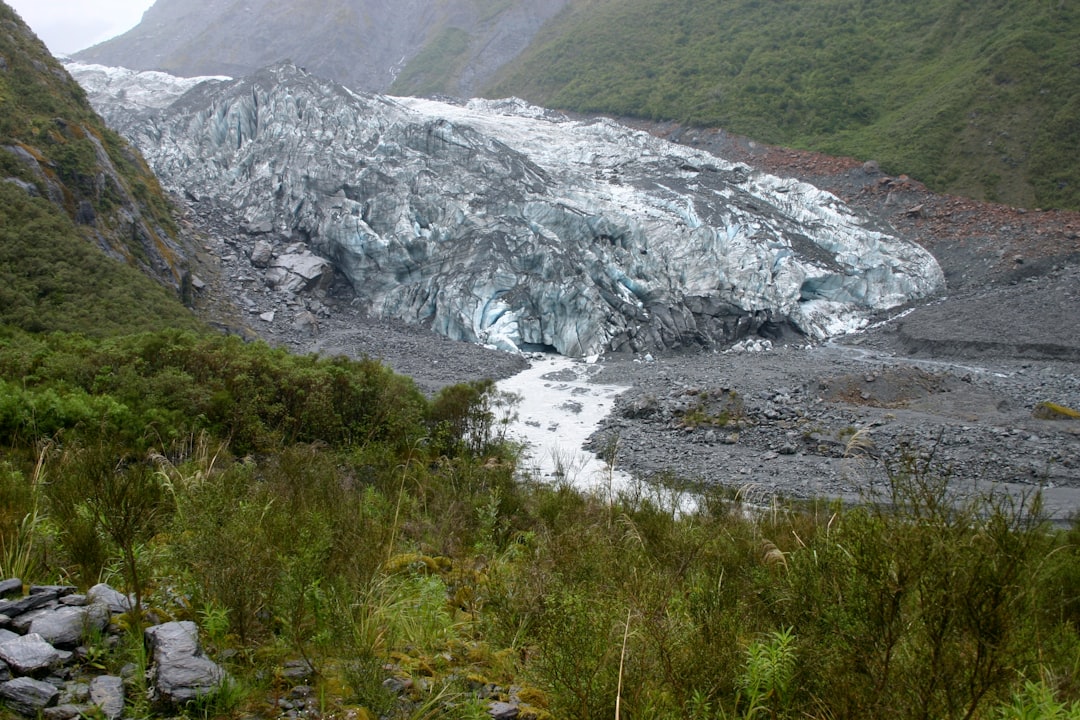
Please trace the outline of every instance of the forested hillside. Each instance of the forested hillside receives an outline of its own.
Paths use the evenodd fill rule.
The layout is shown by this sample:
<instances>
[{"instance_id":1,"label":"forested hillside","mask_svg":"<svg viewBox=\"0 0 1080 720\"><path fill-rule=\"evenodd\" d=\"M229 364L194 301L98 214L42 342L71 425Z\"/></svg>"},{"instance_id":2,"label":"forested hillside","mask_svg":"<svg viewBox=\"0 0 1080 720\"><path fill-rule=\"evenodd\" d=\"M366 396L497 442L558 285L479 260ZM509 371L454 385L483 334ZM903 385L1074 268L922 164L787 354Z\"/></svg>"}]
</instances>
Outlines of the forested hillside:
<instances>
[{"instance_id":1,"label":"forested hillside","mask_svg":"<svg viewBox=\"0 0 1080 720\"><path fill-rule=\"evenodd\" d=\"M1027 206L1080 208L1080 30L1080 11L1075 3L1061 1L1003 0L975 3L964 0L817 0L811 3L788 0L597 0L576 3L553 22L486 92L490 96L514 94L554 107L723 127L761 141L879 160L887 171L912 175L935 189Z\"/></svg>"},{"instance_id":2,"label":"forested hillside","mask_svg":"<svg viewBox=\"0 0 1080 720\"><path fill-rule=\"evenodd\" d=\"M179 290L186 265L167 200L139 153L103 124L87 103L84 92L10 8L0 2L0 321L36 331L59 330L106 334L168 326L195 327L194 317L179 303Z\"/></svg>"}]
</instances>

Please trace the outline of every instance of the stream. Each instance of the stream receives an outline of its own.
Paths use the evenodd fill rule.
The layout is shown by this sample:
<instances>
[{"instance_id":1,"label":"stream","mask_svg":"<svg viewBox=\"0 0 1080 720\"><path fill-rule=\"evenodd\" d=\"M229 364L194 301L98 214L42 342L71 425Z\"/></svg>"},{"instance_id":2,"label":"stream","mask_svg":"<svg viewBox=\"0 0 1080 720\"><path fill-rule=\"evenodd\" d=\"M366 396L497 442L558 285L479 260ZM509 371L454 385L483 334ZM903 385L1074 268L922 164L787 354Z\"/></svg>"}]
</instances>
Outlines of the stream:
<instances>
[{"instance_id":1,"label":"stream","mask_svg":"<svg viewBox=\"0 0 1080 720\"><path fill-rule=\"evenodd\" d=\"M615 400L627 387L594 383L589 381L603 370L601 366L554 354L538 354L531 357L531 367L498 383L498 390L520 396L516 415L508 425L508 437L525 445L521 465L527 477L552 484L565 482L582 491L595 493L609 498L631 486L631 477L624 472L610 469L605 462L583 449L583 443L597 428L602 419L611 411Z\"/></svg>"}]
</instances>

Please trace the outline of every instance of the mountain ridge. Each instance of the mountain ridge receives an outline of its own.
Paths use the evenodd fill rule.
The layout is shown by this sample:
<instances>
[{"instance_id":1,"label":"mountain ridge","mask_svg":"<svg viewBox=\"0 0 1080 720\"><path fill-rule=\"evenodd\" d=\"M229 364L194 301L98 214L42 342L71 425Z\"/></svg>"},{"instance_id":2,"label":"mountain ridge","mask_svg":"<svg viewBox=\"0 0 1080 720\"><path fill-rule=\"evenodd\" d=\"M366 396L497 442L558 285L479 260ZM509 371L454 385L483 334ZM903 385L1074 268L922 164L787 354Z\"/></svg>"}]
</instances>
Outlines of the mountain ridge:
<instances>
[{"instance_id":1,"label":"mountain ridge","mask_svg":"<svg viewBox=\"0 0 1080 720\"><path fill-rule=\"evenodd\" d=\"M143 70L159 70L178 75L218 75L242 76L282 60L292 60L319 75L333 79L360 90L375 91L387 89L416 56L442 47L437 55L443 67L434 85L414 70L409 76L442 92L464 95L475 94L497 69L523 49L536 31L567 4L568 0L541 0L525 3L502 0L450 0L438 3L422 0L332 0L299 4L281 0L218 3L201 0L179 3L157 2L147 11L140 24L123 35L75 54L80 61ZM462 45L460 32L467 34Z\"/></svg>"}]
</instances>

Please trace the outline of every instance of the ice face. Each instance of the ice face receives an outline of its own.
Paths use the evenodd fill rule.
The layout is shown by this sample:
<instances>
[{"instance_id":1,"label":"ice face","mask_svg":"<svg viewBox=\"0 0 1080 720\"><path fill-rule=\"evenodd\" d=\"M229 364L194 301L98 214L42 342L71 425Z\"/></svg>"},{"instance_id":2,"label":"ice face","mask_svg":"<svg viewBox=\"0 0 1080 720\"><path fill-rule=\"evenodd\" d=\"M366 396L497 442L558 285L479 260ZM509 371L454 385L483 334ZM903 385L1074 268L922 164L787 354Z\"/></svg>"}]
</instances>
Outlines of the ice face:
<instances>
[{"instance_id":1,"label":"ice face","mask_svg":"<svg viewBox=\"0 0 1080 720\"><path fill-rule=\"evenodd\" d=\"M268 223L282 234L303 238L348 277L361 301L375 314L430 326L449 337L507 348L541 344L575 357L603 352L725 345L753 333L771 334L792 330L819 338L859 324L872 312L933 293L944 283L934 258L914 244L868 229L839 199L810 185L772 176L602 120L579 122L517 100L474 100L464 104L358 94L282 64L242 80L190 83L165 106L124 112L143 73L125 77L124 84L97 82L93 99L145 155L166 186L225 204L252 223ZM176 93L157 72L146 78L160 97ZM108 88L127 88L119 100Z\"/></svg>"}]
</instances>

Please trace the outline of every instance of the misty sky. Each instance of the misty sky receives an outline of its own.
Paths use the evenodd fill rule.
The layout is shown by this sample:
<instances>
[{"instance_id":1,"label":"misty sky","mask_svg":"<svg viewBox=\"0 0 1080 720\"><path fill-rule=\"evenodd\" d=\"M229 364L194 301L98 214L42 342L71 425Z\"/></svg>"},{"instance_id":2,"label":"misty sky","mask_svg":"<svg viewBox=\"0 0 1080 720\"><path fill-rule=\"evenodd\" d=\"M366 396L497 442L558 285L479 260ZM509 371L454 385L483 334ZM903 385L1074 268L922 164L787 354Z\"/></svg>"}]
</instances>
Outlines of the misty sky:
<instances>
[{"instance_id":1,"label":"misty sky","mask_svg":"<svg viewBox=\"0 0 1080 720\"><path fill-rule=\"evenodd\" d=\"M72 53L122 33L138 23L144 11L153 4L153 0L6 0L45 43L53 54Z\"/></svg>"}]
</instances>

